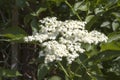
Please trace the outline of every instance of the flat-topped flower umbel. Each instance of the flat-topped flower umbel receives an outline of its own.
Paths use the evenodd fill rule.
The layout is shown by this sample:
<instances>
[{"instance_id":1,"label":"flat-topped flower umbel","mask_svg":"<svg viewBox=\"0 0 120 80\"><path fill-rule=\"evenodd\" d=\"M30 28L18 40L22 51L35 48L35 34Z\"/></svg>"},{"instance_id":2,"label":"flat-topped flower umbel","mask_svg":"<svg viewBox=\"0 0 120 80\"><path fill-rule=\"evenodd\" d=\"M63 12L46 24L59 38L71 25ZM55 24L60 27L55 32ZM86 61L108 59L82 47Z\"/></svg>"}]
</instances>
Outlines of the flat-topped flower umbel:
<instances>
[{"instance_id":1,"label":"flat-topped flower umbel","mask_svg":"<svg viewBox=\"0 0 120 80\"><path fill-rule=\"evenodd\" d=\"M106 36L102 33L95 30L88 32L85 28L85 26L86 22L82 22L75 20L58 21L56 17L52 17L52 18L47 17L40 21L41 24L39 25L40 29L38 33L33 34L32 36L28 36L24 38L25 42L38 41L41 46L42 48L43 46L43 50L40 51L40 57L44 56L45 57L45 61L43 62L47 63L55 61L61 61L64 56L67 60L70 65L77 57L78 57L80 53L84 53L86 50L82 48L81 44L82 45L84 43L88 44L92 44L96 45L101 42L107 42L108 37Z\"/></svg>"}]
</instances>

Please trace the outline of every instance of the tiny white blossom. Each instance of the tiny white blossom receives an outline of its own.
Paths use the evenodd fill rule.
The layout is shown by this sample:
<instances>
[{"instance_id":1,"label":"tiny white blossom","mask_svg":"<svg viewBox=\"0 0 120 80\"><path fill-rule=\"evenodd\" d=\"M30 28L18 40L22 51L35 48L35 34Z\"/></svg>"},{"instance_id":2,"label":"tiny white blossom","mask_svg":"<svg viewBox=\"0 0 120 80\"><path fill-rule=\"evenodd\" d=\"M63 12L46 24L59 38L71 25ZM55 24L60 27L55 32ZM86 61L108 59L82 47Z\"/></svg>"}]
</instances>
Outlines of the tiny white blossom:
<instances>
[{"instance_id":1,"label":"tiny white blossom","mask_svg":"<svg viewBox=\"0 0 120 80\"><path fill-rule=\"evenodd\" d=\"M48 55L52 56L50 55L54 55L55 56L55 60L62 60L62 57L66 57L69 53L68 50L67 50L65 45L61 44L60 44L56 41L51 41L43 43L44 48L45 47L44 51L45 53L44 54L48 56ZM48 53L49 53L50 54L48 54ZM47 57L47 59L48 59L48 58Z\"/></svg>"},{"instance_id":2,"label":"tiny white blossom","mask_svg":"<svg viewBox=\"0 0 120 80\"><path fill-rule=\"evenodd\" d=\"M40 51L39 56L40 57L44 56L45 57L45 61L43 62L47 63L55 61L61 61L64 56L67 60L70 65L77 57L78 57L80 53L84 53L86 50L81 46L83 43L92 44L96 45L101 42L107 42L108 37L104 34L95 30L94 30L90 32L89 31L85 29L85 26L86 22L82 22L75 20L71 20L61 21L57 20L56 16L51 18L47 17L42 20L38 21L40 22L39 28L40 26L40 28L39 32L34 34L35 35L25 37L24 40L26 42L37 41L42 45L40 46L44 48Z\"/></svg>"},{"instance_id":3,"label":"tiny white blossom","mask_svg":"<svg viewBox=\"0 0 120 80\"><path fill-rule=\"evenodd\" d=\"M44 63L45 62L46 63L53 62L55 59L55 55L48 55L50 54L46 55Z\"/></svg>"},{"instance_id":4,"label":"tiny white blossom","mask_svg":"<svg viewBox=\"0 0 120 80\"><path fill-rule=\"evenodd\" d=\"M79 56L76 52L71 53L73 54L68 54L67 58L68 64L71 64L75 59L76 58Z\"/></svg>"},{"instance_id":5,"label":"tiny white blossom","mask_svg":"<svg viewBox=\"0 0 120 80\"><path fill-rule=\"evenodd\" d=\"M27 42L34 41L34 39L35 41L34 36L27 36L29 37L25 37L24 40Z\"/></svg>"}]
</instances>

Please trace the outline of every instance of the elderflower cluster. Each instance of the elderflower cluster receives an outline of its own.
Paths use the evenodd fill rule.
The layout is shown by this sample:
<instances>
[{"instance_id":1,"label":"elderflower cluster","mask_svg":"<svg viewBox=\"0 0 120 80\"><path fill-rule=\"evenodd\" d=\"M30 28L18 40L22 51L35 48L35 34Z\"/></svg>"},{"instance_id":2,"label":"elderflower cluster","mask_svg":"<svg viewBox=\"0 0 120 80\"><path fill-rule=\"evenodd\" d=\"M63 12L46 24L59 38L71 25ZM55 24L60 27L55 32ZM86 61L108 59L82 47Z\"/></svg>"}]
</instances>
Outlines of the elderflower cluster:
<instances>
[{"instance_id":1,"label":"elderflower cluster","mask_svg":"<svg viewBox=\"0 0 120 80\"><path fill-rule=\"evenodd\" d=\"M82 46L83 43L91 44L95 44L96 45L101 42L107 42L108 37L102 33L95 30L88 32L85 28L85 26L86 22L82 22L75 20L58 21L56 17L52 17L52 18L47 17L42 20L40 20L40 26L39 24L40 29L38 33L34 34L35 35L25 37L24 39L26 42L37 41L41 44L41 47L43 47L43 51L42 49L40 52L39 58L40 57L44 56L45 58L44 62L47 63L55 61L61 61L63 57L66 58L66 59L70 65L79 55L79 53L84 53L85 51L85 50Z\"/></svg>"}]
</instances>

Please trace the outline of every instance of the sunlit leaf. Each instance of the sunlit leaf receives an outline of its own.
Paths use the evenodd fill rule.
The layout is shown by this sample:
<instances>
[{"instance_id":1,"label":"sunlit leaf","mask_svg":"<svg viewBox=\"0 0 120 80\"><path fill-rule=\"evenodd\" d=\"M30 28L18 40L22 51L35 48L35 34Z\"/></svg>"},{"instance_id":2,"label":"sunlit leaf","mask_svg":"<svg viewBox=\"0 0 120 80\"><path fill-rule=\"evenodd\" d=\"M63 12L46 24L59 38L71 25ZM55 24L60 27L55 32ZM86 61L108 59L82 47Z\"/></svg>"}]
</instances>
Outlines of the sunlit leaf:
<instances>
[{"instance_id":1,"label":"sunlit leaf","mask_svg":"<svg viewBox=\"0 0 120 80\"><path fill-rule=\"evenodd\" d=\"M74 10L77 11L77 10L86 11L88 10L88 7L89 3L85 3L84 1L80 2L77 2L74 6Z\"/></svg>"},{"instance_id":2,"label":"sunlit leaf","mask_svg":"<svg viewBox=\"0 0 120 80\"><path fill-rule=\"evenodd\" d=\"M108 21L106 21L102 23L101 26L102 27L110 28L110 22Z\"/></svg>"},{"instance_id":3,"label":"sunlit leaf","mask_svg":"<svg viewBox=\"0 0 120 80\"><path fill-rule=\"evenodd\" d=\"M108 35L109 39L108 37L108 42L113 42L111 41L119 40L120 38L120 32L113 32Z\"/></svg>"},{"instance_id":4,"label":"sunlit leaf","mask_svg":"<svg viewBox=\"0 0 120 80\"><path fill-rule=\"evenodd\" d=\"M47 80L63 80L58 76L53 76L49 79Z\"/></svg>"},{"instance_id":5,"label":"sunlit leaf","mask_svg":"<svg viewBox=\"0 0 120 80\"><path fill-rule=\"evenodd\" d=\"M120 13L116 12L114 12L110 13L116 17L120 18Z\"/></svg>"},{"instance_id":6,"label":"sunlit leaf","mask_svg":"<svg viewBox=\"0 0 120 80\"><path fill-rule=\"evenodd\" d=\"M40 14L41 13L45 11L46 11L47 8L41 7L35 12L31 13L31 15L35 16L39 16Z\"/></svg>"},{"instance_id":7,"label":"sunlit leaf","mask_svg":"<svg viewBox=\"0 0 120 80\"><path fill-rule=\"evenodd\" d=\"M104 9L97 8L94 10L95 14L100 14L104 12Z\"/></svg>"},{"instance_id":8,"label":"sunlit leaf","mask_svg":"<svg viewBox=\"0 0 120 80\"><path fill-rule=\"evenodd\" d=\"M7 69L3 68L0 67L0 77L13 77L22 76L18 71L14 70Z\"/></svg>"},{"instance_id":9,"label":"sunlit leaf","mask_svg":"<svg viewBox=\"0 0 120 80\"><path fill-rule=\"evenodd\" d=\"M9 38L12 40L19 40L27 35L27 34L22 28L15 26L17 27L10 27L1 32L1 36Z\"/></svg>"},{"instance_id":10,"label":"sunlit leaf","mask_svg":"<svg viewBox=\"0 0 120 80\"><path fill-rule=\"evenodd\" d=\"M115 22L112 22L112 25L113 31L116 31L119 27L120 26L118 22L117 21L113 21Z\"/></svg>"},{"instance_id":11,"label":"sunlit leaf","mask_svg":"<svg viewBox=\"0 0 120 80\"><path fill-rule=\"evenodd\" d=\"M90 15L88 16L87 16L85 20L86 22L90 22L92 19L92 18L96 17L94 15Z\"/></svg>"},{"instance_id":12,"label":"sunlit leaf","mask_svg":"<svg viewBox=\"0 0 120 80\"><path fill-rule=\"evenodd\" d=\"M105 43L101 45L101 51L110 50L120 50L120 42L115 41L110 43Z\"/></svg>"}]
</instances>

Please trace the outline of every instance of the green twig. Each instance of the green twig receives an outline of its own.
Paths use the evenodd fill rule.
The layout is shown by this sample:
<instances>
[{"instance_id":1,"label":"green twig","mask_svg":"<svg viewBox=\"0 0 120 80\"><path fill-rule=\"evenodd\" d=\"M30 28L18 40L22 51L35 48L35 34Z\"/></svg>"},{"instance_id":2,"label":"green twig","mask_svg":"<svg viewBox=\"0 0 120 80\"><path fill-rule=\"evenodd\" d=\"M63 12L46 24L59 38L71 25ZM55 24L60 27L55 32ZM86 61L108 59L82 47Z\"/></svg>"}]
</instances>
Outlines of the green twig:
<instances>
[{"instance_id":1,"label":"green twig","mask_svg":"<svg viewBox=\"0 0 120 80\"><path fill-rule=\"evenodd\" d=\"M80 61L79 59L80 63L86 71L89 76L93 79L94 78L89 72L85 65L81 62L81 59ZM75 73L77 73L77 72L80 68L80 66L76 69Z\"/></svg>"},{"instance_id":2,"label":"green twig","mask_svg":"<svg viewBox=\"0 0 120 80\"><path fill-rule=\"evenodd\" d=\"M59 61L58 63L59 65L66 75L68 78L69 76L69 75L65 69Z\"/></svg>"},{"instance_id":3,"label":"green twig","mask_svg":"<svg viewBox=\"0 0 120 80\"><path fill-rule=\"evenodd\" d=\"M77 16L80 21L82 21L81 17L79 15L73 8L70 3L66 0L65 1L65 3L69 6L73 13Z\"/></svg>"}]
</instances>

